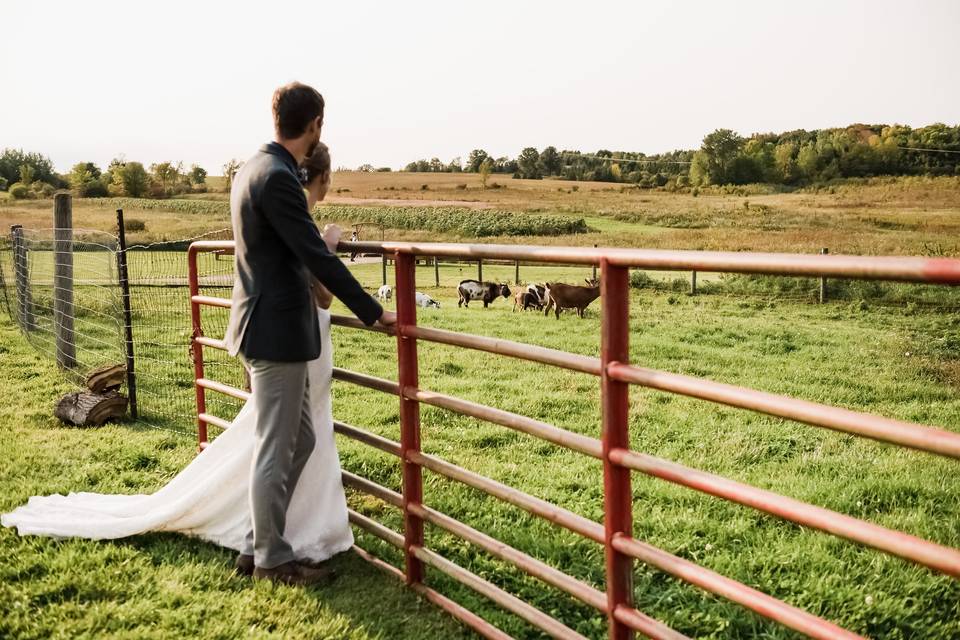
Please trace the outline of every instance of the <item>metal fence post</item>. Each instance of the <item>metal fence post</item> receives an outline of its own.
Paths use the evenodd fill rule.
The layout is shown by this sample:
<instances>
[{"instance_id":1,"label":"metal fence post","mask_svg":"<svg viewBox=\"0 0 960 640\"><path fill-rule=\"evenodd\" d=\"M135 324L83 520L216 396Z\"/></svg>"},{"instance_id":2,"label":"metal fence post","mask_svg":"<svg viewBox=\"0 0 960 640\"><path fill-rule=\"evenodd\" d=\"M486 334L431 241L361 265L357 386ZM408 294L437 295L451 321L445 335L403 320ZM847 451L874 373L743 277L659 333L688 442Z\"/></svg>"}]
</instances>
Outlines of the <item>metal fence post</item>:
<instances>
[{"instance_id":1,"label":"metal fence post","mask_svg":"<svg viewBox=\"0 0 960 640\"><path fill-rule=\"evenodd\" d=\"M602 441L604 485L604 516L609 635L610 640L627 640L635 637L631 628L616 619L615 613L618 606L632 607L633 595L633 563L630 557L614 549L613 544L614 537L632 537L632 501L630 469L614 464L609 457L611 449L628 449L629 384L609 378L608 369L611 363L629 363L629 268L610 265L606 259L601 259L601 288L602 310L601 343Z\"/></svg>"},{"instance_id":2,"label":"metal fence post","mask_svg":"<svg viewBox=\"0 0 960 640\"><path fill-rule=\"evenodd\" d=\"M57 193L54 197L54 270L53 315L56 338L57 362L61 368L72 368L77 365L74 326L74 299L72 211L72 196L68 193Z\"/></svg>"},{"instance_id":3,"label":"metal fence post","mask_svg":"<svg viewBox=\"0 0 960 640\"><path fill-rule=\"evenodd\" d=\"M17 317L20 328L24 331L31 331L35 329L36 325L29 283L27 248L24 241L22 225L11 225L11 237L13 254L15 283L17 298Z\"/></svg>"},{"instance_id":4,"label":"metal fence post","mask_svg":"<svg viewBox=\"0 0 960 640\"><path fill-rule=\"evenodd\" d=\"M820 277L819 300L820 305L826 302L827 296L827 281L826 277ZM820 252L822 256L828 254L828 248L822 248Z\"/></svg>"},{"instance_id":5,"label":"metal fence post","mask_svg":"<svg viewBox=\"0 0 960 640\"><path fill-rule=\"evenodd\" d=\"M193 244L188 248L188 275L192 328L190 351L194 363L195 390L197 409L197 416L198 450L202 451L208 441L207 424L202 416L206 413L205 398L205 388L195 382L204 377L203 347L196 339L203 336L201 321L200 306L194 299L199 293L199 283L197 259L197 250Z\"/></svg>"},{"instance_id":6,"label":"metal fence post","mask_svg":"<svg viewBox=\"0 0 960 640\"><path fill-rule=\"evenodd\" d=\"M415 338L402 336L405 329L416 325L416 313L415 294L416 287L415 268L415 256L398 252L395 256L397 327L398 358L400 397L400 411L403 509L404 513L404 532L405 576L407 584L417 584L423 582L424 572L422 561L415 556L415 547L422 547L424 539L423 520L411 513L410 506L422 504L422 471L420 466L410 461L410 453L420 453L420 421L419 402L405 397L405 390L418 388L418 376L417 343Z\"/></svg>"},{"instance_id":7,"label":"metal fence post","mask_svg":"<svg viewBox=\"0 0 960 640\"><path fill-rule=\"evenodd\" d=\"M118 241L119 249L117 256L118 275L123 308L124 336L126 363L126 371L130 413L131 419L138 419L137 391L135 371L134 346L132 332L132 319L129 282L127 252L123 213L123 209L117 209Z\"/></svg>"}]
</instances>

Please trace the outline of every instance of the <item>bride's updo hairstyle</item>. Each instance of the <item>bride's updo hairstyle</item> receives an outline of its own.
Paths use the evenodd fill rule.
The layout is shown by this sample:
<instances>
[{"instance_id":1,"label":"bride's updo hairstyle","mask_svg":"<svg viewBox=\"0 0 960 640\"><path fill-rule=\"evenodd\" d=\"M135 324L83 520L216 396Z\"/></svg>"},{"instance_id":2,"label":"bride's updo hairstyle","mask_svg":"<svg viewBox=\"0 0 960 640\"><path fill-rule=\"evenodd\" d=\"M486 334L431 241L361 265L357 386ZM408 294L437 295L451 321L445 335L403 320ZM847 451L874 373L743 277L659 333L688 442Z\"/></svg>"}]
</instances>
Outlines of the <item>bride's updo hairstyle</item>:
<instances>
[{"instance_id":1,"label":"bride's updo hairstyle","mask_svg":"<svg viewBox=\"0 0 960 640\"><path fill-rule=\"evenodd\" d=\"M306 184L308 184L331 169L331 161L329 149L323 142L319 142L316 147L313 153L304 160L302 164L302 168L305 174Z\"/></svg>"}]
</instances>

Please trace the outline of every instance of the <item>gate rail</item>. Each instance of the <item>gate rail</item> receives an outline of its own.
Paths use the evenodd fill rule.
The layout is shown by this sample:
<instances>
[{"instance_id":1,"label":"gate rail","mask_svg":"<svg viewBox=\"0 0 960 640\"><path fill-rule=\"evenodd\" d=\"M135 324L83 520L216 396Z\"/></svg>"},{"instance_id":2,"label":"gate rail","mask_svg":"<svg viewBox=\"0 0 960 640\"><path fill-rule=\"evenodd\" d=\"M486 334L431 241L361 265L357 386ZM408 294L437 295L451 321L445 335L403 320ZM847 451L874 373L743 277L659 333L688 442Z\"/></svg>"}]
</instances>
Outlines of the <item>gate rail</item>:
<instances>
[{"instance_id":1,"label":"gate rail","mask_svg":"<svg viewBox=\"0 0 960 640\"><path fill-rule=\"evenodd\" d=\"M334 431L400 458L403 490L399 493L344 470L344 484L378 498L403 512L402 535L350 509L350 522L403 551L404 572L358 548L357 552L487 638L510 638L503 631L424 584L424 564L463 583L555 638L583 638L563 623L425 547L423 532L425 522L449 532L607 614L610 639L632 638L634 630L654 639L686 637L633 608L633 560L638 560L813 638L860 638L856 634L720 574L632 537L631 472L636 471L886 552L960 579L960 550L654 456L630 450L628 437L629 385L637 385L761 413L960 460L960 433L693 377L629 365L629 268L873 279L937 284L960 285L960 259L744 253L386 242L344 242L340 249L389 255L396 261L396 327L367 327L352 317L332 316L333 324L397 337L398 382L334 367L333 378L399 397L401 442L397 442L335 420ZM416 326L415 259L417 255L593 265L600 266L602 313L600 358L596 358L501 339ZM602 460L604 481L604 520L602 524L421 451L419 409L421 403L495 423ZM418 387L417 340L469 348L595 375L601 382L602 430L599 439L561 429L546 422ZM605 546L606 590L601 591L422 503L423 468L482 491ZM196 256L202 252L233 252L233 241L198 241L188 249L199 448L208 444L207 425L229 428L230 422L206 412L205 393L209 390L245 400L249 393L204 377L203 348L225 349L224 341L203 336L200 306L231 307L230 300L200 295Z\"/></svg>"}]
</instances>

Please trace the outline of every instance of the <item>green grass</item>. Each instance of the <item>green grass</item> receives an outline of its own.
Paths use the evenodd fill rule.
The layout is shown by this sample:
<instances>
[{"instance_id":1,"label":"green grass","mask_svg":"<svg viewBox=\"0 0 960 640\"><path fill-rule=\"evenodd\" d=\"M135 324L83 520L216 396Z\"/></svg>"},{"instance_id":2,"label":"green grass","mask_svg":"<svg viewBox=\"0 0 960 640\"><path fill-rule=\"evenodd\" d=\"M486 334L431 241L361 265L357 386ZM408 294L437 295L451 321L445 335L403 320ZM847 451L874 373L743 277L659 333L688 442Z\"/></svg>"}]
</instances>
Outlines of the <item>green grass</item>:
<instances>
[{"instance_id":1,"label":"green grass","mask_svg":"<svg viewBox=\"0 0 960 640\"><path fill-rule=\"evenodd\" d=\"M417 637L419 633L445 638L467 637L456 623L350 552L334 559L341 575L332 586L313 589L275 587L235 577L232 572L233 553L207 543L171 534L154 534L116 541L56 540L32 537L22 538L9 529L0 529L0 545L4 559L0 566L0 638L288 638L292 637L363 640ZM52 364L25 344L4 315L0 315L0 387L5 397L17 400L0 405L0 511L8 511L33 495L85 491L116 493L150 492L162 486L196 455L191 440L173 432L136 425L110 425L92 430L62 427L51 415L51 406L59 395L72 389Z\"/></svg>"},{"instance_id":2,"label":"green grass","mask_svg":"<svg viewBox=\"0 0 960 640\"><path fill-rule=\"evenodd\" d=\"M64 635L185 634L232 637L259 623L256 633L328 637L452 637L458 627L356 559L343 558L346 580L320 593L256 587L228 575L229 552L175 536L153 535L115 543L21 539L4 529L0 544L13 562L0 565L0 636L45 637L59 628ZM631 360L648 366L960 430L960 318L933 308L877 307L840 302L819 306L778 297L775 290L748 297L683 295L678 292L643 289L631 292ZM631 395L631 445L636 448L956 547L960 545L960 480L952 461L823 430L638 388ZM959 583L898 559L638 474L634 479L635 534L641 538L871 637L952 638L960 634ZM0 368L4 395L22 400L0 409L2 509L21 504L29 495L83 490L149 492L173 476L193 455L193 441L181 435L136 425L80 430L61 428L49 416L50 403L68 387L48 362L33 353L5 320L0 327ZM602 515L602 481L599 463L498 426L422 407L423 449L599 521ZM513 410L589 436L599 436L599 386L591 377L456 348L420 343L420 386ZM602 589L603 553L598 546L426 471L424 502ZM434 288L432 265L418 268L419 288L440 300L443 308L420 311L420 323L596 355L599 349L598 302L583 321L566 314L558 321L533 313L512 313L510 300L499 300L490 308L457 309L454 284L476 274L476 265L443 265L440 289ZM639 564L635 574L637 607L693 637L786 638L794 635L737 607ZM605 638L603 616L428 525L426 545L559 618L590 638ZM334 392L336 418L397 439L397 399L337 382ZM395 380L394 342L389 337L337 328L334 332L336 365ZM338 444L344 468L397 490L401 481L396 460L342 437ZM466 589L429 570L427 581L519 638L541 637L530 627ZM399 530L396 509L349 491L351 506ZM522 267L522 279L581 281L590 269ZM178 363L170 378L190 376L184 345L171 344L165 358ZM156 303L186 317L186 292L175 289ZM366 287L380 285L380 264L353 267ZM360 533L359 544L397 563L397 552ZM484 277L512 280L513 266L486 265ZM222 327L223 314L213 309L205 314L205 326ZM405 606L419 606L402 624L389 615ZM235 376L236 366L224 360L216 375ZM335 626L341 623L362 625L349 636ZM188 430L190 423L171 421L160 426ZM190 399L188 384L177 392Z\"/></svg>"}]
</instances>

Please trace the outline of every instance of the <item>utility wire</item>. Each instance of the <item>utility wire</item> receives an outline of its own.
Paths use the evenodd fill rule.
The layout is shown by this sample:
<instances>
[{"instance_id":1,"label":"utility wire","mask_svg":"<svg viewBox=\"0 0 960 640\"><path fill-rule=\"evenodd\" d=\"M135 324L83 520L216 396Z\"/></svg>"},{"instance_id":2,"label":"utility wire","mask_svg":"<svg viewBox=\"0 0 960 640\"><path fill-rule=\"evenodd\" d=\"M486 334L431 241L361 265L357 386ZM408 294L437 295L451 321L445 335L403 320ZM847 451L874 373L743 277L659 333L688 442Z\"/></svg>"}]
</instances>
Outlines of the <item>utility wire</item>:
<instances>
[{"instance_id":1,"label":"utility wire","mask_svg":"<svg viewBox=\"0 0 960 640\"><path fill-rule=\"evenodd\" d=\"M570 158L583 158L623 163L652 164L672 164L689 165L692 161L664 160L642 159L633 159L618 157L611 157L567 152L560 155ZM939 149L898 146L898 149L914 151L954 154L960 154L960 150Z\"/></svg>"},{"instance_id":2,"label":"utility wire","mask_svg":"<svg viewBox=\"0 0 960 640\"><path fill-rule=\"evenodd\" d=\"M960 150L937 149L925 148L920 148L908 147L900 146L899 149L909 150L914 151L919 151L930 152L960 154Z\"/></svg>"},{"instance_id":3,"label":"utility wire","mask_svg":"<svg viewBox=\"0 0 960 640\"><path fill-rule=\"evenodd\" d=\"M585 158L590 159L605 160L623 163L658 164L682 164L686 165L692 163L689 161L665 160L641 159L635 159L601 156L577 153L565 152L560 155L570 158Z\"/></svg>"}]
</instances>

